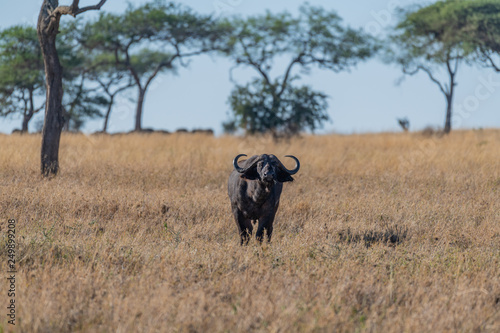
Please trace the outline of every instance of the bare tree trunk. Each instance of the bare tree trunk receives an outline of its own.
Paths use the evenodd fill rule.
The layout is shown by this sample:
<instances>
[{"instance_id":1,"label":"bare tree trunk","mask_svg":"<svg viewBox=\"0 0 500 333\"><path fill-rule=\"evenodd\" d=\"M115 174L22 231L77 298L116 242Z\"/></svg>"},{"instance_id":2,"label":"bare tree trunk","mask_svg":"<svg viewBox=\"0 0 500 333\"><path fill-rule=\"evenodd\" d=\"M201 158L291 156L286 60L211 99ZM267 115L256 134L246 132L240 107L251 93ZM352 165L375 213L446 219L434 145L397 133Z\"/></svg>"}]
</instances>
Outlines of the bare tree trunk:
<instances>
[{"instance_id":1,"label":"bare tree trunk","mask_svg":"<svg viewBox=\"0 0 500 333\"><path fill-rule=\"evenodd\" d=\"M38 35L44 60L46 79L46 97L45 118L42 135L41 160L41 172L43 176L56 175L59 169L58 156L60 139L61 133L64 123L62 103L63 94L62 77L62 69L57 52L56 45L56 37L58 33L60 15L51 16L51 11L58 6L58 0L44 0L40 13L37 27Z\"/></svg>"},{"instance_id":2,"label":"bare tree trunk","mask_svg":"<svg viewBox=\"0 0 500 333\"><path fill-rule=\"evenodd\" d=\"M453 66L449 54L448 59L446 63L449 75L449 85L448 90L445 94L447 103L447 108L445 121L444 132L445 134L449 134L451 131L451 126L453 102L455 86L457 85L456 80L456 74L458 69L460 57L455 59L455 65Z\"/></svg>"},{"instance_id":3,"label":"bare tree trunk","mask_svg":"<svg viewBox=\"0 0 500 333\"><path fill-rule=\"evenodd\" d=\"M28 118L28 114L25 114L23 117L22 127L21 129L21 133L27 133L28 131L28 122L29 122Z\"/></svg>"},{"instance_id":4,"label":"bare tree trunk","mask_svg":"<svg viewBox=\"0 0 500 333\"><path fill-rule=\"evenodd\" d=\"M446 113L444 130L444 134L448 134L451 132L452 126L451 126L453 103L455 84L456 86L455 77L455 73L451 72L450 73L450 86L449 91L446 95L445 93L446 98L446 102L447 108Z\"/></svg>"},{"instance_id":5,"label":"bare tree trunk","mask_svg":"<svg viewBox=\"0 0 500 333\"><path fill-rule=\"evenodd\" d=\"M22 125L21 130L21 134L27 132L28 122L27 117L28 119L29 113L29 101L25 99L23 99L24 104L23 117ZM23 98L24 96L24 91L23 93Z\"/></svg>"},{"instance_id":6,"label":"bare tree trunk","mask_svg":"<svg viewBox=\"0 0 500 333\"><path fill-rule=\"evenodd\" d=\"M449 134L451 132L451 128L452 110L452 105L453 95L448 95L446 99L447 99L447 106L445 122L444 131L445 134Z\"/></svg>"},{"instance_id":7,"label":"bare tree trunk","mask_svg":"<svg viewBox=\"0 0 500 333\"><path fill-rule=\"evenodd\" d=\"M64 124L63 109L62 105L63 91L62 77L63 69L60 63L56 47L56 38L59 31L59 26L61 15L70 15L74 17L84 12L91 10L99 10L107 0L101 0L95 5L79 8L79 0L72 0L71 6L59 6L59 0L43 0L37 24L37 31L44 61L46 84L46 100L45 117L42 135L41 160L41 172L43 176L56 175L59 169L58 156L61 133Z\"/></svg>"},{"instance_id":8,"label":"bare tree trunk","mask_svg":"<svg viewBox=\"0 0 500 333\"><path fill-rule=\"evenodd\" d=\"M21 133L27 133L28 131L28 126L29 122L31 119L33 115L32 113L28 113L24 115L23 118Z\"/></svg>"},{"instance_id":9,"label":"bare tree trunk","mask_svg":"<svg viewBox=\"0 0 500 333\"><path fill-rule=\"evenodd\" d=\"M142 120L143 106L145 98L146 89L139 88L139 93L137 103L136 115L135 124L135 131L140 132L142 129Z\"/></svg>"},{"instance_id":10,"label":"bare tree trunk","mask_svg":"<svg viewBox=\"0 0 500 333\"><path fill-rule=\"evenodd\" d=\"M123 91L133 86L129 83L128 85L118 88L115 92L111 93L110 93L109 89L109 85L108 87L100 82L101 85L104 89L106 93L109 97L109 103L107 111L105 115L105 118L103 127L102 132L105 133L107 132L109 121L110 115L114 104L114 100L117 95Z\"/></svg>"}]
</instances>

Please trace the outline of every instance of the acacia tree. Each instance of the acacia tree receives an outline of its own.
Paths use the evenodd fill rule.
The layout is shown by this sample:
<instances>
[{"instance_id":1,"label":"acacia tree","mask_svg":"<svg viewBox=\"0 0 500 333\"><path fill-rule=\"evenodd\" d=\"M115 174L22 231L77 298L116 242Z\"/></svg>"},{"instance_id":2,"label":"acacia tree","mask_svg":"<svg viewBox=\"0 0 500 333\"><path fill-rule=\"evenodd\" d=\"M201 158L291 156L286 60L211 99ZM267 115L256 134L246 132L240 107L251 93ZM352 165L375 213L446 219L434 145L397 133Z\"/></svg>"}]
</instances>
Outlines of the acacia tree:
<instances>
[{"instance_id":1,"label":"acacia tree","mask_svg":"<svg viewBox=\"0 0 500 333\"><path fill-rule=\"evenodd\" d=\"M93 63L89 65L90 70L89 71L90 80L96 82L101 90L107 98L107 100L105 104L106 110L104 114L104 119L102 133L106 133L108 128L110 116L117 96L121 93L130 88L134 87L135 84L125 68L118 66L114 63L114 59L105 58L101 58L93 59Z\"/></svg>"},{"instance_id":2,"label":"acacia tree","mask_svg":"<svg viewBox=\"0 0 500 333\"><path fill-rule=\"evenodd\" d=\"M160 1L155 1L136 8L129 7L123 15L117 15L103 12L97 20L87 23L83 28L81 43L92 52L100 52L114 55L116 65L120 68L126 68L137 89L137 103L135 119L135 131L142 131L142 119L144 102L147 91L153 81L159 74L168 70L174 70L179 66L187 66L186 58L209 52L218 48L217 42L219 30L215 20L210 16L198 15L188 8L177 4Z\"/></svg>"},{"instance_id":3,"label":"acacia tree","mask_svg":"<svg viewBox=\"0 0 500 333\"><path fill-rule=\"evenodd\" d=\"M71 6L59 6L59 0L43 0L37 24L37 31L44 61L46 85L46 100L44 126L42 132L41 163L41 172L43 176L57 175L59 164L58 158L60 138L64 123L62 100L63 100L63 69L61 65L57 51L56 41L59 30L60 20L63 15L70 15L74 17L89 10L99 10L107 0L100 0L96 5L79 8L79 0L73 0Z\"/></svg>"},{"instance_id":4,"label":"acacia tree","mask_svg":"<svg viewBox=\"0 0 500 333\"><path fill-rule=\"evenodd\" d=\"M28 132L28 125L33 116L43 108L43 105L37 106L35 100L39 96L43 95L44 91L44 83L43 62L39 43L38 41L36 29L30 27L20 26L14 26L4 30L0 34L0 116L6 116L20 113L22 117L21 133Z\"/></svg>"},{"instance_id":5,"label":"acacia tree","mask_svg":"<svg viewBox=\"0 0 500 333\"><path fill-rule=\"evenodd\" d=\"M80 131L86 120L95 118L102 117L102 109L108 106L108 100L100 93L100 89L96 87L88 87L88 74L85 70L84 72L76 73L77 75L65 84L66 89L63 100L64 118L64 122L63 131Z\"/></svg>"},{"instance_id":6,"label":"acacia tree","mask_svg":"<svg viewBox=\"0 0 500 333\"><path fill-rule=\"evenodd\" d=\"M390 38L391 48L388 59L400 65L404 74L409 75L414 75L420 72L426 73L430 80L438 86L446 100L446 111L444 133L448 134L451 130L451 126L455 88L457 84L456 76L460 66L469 55L471 51L462 37L456 30L456 19L454 13L455 0L445 2L438 2L429 6L406 12L403 18L396 27L394 33Z\"/></svg>"},{"instance_id":7,"label":"acacia tree","mask_svg":"<svg viewBox=\"0 0 500 333\"><path fill-rule=\"evenodd\" d=\"M95 60L92 54L87 54L77 41L78 31L75 21L62 26L60 35L58 41L58 52L64 72L63 75L63 83L65 87L65 93L63 97L63 112L64 120L63 131L79 131L84 124L86 120L102 116L101 110L108 105L108 100L104 97L100 88L94 84L93 75L94 73L92 65Z\"/></svg>"},{"instance_id":8,"label":"acacia tree","mask_svg":"<svg viewBox=\"0 0 500 333\"><path fill-rule=\"evenodd\" d=\"M234 29L228 40L229 51L225 54L234 61L236 67L243 66L253 68L259 77L246 85L237 84L230 98L230 104L235 117L223 126L227 129L238 127L250 133L271 131L274 135L293 134L306 128L313 130L329 118L326 112L327 104L327 96L308 87L295 87L292 83L301 77L296 73L297 67L307 72L314 66L336 72L347 70L359 62L367 59L373 55L377 48L372 38L361 31L342 26L342 19L334 12L327 12L322 7L301 6L298 18L286 12L274 15L268 11L265 15L250 17L246 19L236 18L228 21L227 25ZM272 71L276 62L285 64L284 74L272 77Z\"/></svg>"},{"instance_id":9,"label":"acacia tree","mask_svg":"<svg viewBox=\"0 0 500 333\"><path fill-rule=\"evenodd\" d=\"M65 112L65 130L79 130L87 118L104 117L104 126L102 132L106 132L111 112L117 95L127 89L133 87L133 82L127 74L127 69L116 65L114 55L110 53L95 52L87 48L81 43L82 37L82 21L77 19L63 26L62 35L58 42L59 46L58 51L62 57L61 61L65 69L64 82L67 87L67 93L63 101ZM102 108L106 111L101 112Z\"/></svg>"}]
</instances>

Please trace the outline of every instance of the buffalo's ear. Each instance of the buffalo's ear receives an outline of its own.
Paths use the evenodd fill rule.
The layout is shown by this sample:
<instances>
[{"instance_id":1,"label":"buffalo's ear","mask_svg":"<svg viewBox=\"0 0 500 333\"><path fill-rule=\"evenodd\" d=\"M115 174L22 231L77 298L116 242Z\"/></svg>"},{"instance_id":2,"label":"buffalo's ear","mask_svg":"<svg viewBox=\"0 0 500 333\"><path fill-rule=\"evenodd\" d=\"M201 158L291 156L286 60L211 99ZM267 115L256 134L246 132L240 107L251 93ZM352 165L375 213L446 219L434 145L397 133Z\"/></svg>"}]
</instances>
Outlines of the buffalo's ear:
<instances>
[{"instance_id":1,"label":"buffalo's ear","mask_svg":"<svg viewBox=\"0 0 500 333\"><path fill-rule=\"evenodd\" d=\"M259 175L257 171L257 169L255 166L250 168L241 175L241 177L250 180L254 180L259 179Z\"/></svg>"},{"instance_id":2,"label":"buffalo's ear","mask_svg":"<svg viewBox=\"0 0 500 333\"><path fill-rule=\"evenodd\" d=\"M286 182L290 182L294 180L292 176L287 172L286 171L279 168L277 168L277 179L278 181L283 183Z\"/></svg>"}]
</instances>

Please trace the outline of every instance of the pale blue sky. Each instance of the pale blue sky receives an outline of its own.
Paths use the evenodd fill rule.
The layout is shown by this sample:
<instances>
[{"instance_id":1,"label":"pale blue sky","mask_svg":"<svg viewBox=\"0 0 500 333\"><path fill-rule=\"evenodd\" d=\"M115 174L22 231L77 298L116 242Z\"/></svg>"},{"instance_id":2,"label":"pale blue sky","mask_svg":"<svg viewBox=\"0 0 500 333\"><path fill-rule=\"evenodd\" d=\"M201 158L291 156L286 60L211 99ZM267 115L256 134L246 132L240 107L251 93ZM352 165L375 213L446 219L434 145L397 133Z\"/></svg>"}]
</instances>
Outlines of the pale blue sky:
<instances>
[{"instance_id":1,"label":"pale blue sky","mask_svg":"<svg viewBox=\"0 0 500 333\"><path fill-rule=\"evenodd\" d=\"M402 76L398 67L385 65L378 59L373 59L347 72L338 74L328 71L313 70L308 76L304 75L302 82L308 84L330 96L328 111L332 120L319 133L358 133L363 132L400 131L395 118L406 117L410 118L412 130L417 130L429 125L443 127L445 114L445 100L438 88L423 74L407 78L399 86L394 83ZM147 95L143 120L143 128L165 129L172 131L178 128L213 128L220 134L222 122L227 119L228 106L226 102L233 86L229 79L229 69L233 64L224 58L203 56L193 59L189 68L179 70L178 75L166 74L157 78ZM455 102L455 128L500 127L500 75L488 69L471 68L464 65L458 74L458 84ZM416 2L409 0L360 0L344 1L310 0L309 4L322 6L329 10L336 10L344 19L344 23L354 27L362 27L375 34L381 33L396 22L395 6L406 6ZM215 12L219 15L245 15L261 13L268 9L274 12L286 10L295 12L303 1L297 0L282 1L244 0L184 0L183 3L202 13ZM41 0L19 0L14 2L3 1L0 5L0 29L16 24L27 24L35 26ZM130 90L118 103L110 120L110 132L127 131L133 128L134 104L127 100L135 96L135 90ZM20 127L20 118L0 119L0 132L9 133L12 129ZM127 5L126 1L108 0L102 9L117 12L123 11ZM248 82L255 74L250 70L236 70L233 75L240 82ZM103 120L89 121L85 129L86 133L101 129ZM80 5L95 4L97 0L82 0ZM139 4L147 1L131 0L132 4ZM33 130L39 116L29 126ZM61 0L60 5L72 2ZM96 14L84 13L88 17Z\"/></svg>"}]
</instances>

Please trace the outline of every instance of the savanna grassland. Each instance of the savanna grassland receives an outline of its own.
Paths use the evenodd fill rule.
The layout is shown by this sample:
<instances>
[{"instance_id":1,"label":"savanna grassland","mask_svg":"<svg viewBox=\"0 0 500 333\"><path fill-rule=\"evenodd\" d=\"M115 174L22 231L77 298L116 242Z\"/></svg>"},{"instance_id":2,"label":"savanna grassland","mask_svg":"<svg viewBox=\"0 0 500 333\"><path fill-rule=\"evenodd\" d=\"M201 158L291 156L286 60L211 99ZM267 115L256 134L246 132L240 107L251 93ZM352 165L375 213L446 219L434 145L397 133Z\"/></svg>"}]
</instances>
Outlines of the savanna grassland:
<instances>
[{"instance_id":1,"label":"savanna grassland","mask_svg":"<svg viewBox=\"0 0 500 333\"><path fill-rule=\"evenodd\" d=\"M266 138L244 138L154 134L110 136L63 135L60 152L61 173L52 181L39 177L40 135L0 135L0 209L2 246L0 250L2 267L7 265L6 234L8 218L16 218L17 262L17 332L326 332L500 332L500 130L453 132L447 137L426 137L419 133L399 134L309 136L278 143ZM293 183L285 184L271 243L240 246L226 191L227 178L232 169L232 158L239 153L253 154L266 152L275 154L291 169L295 164L282 156L293 153L303 164ZM2 279L0 322L5 332L13 330L7 323L7 281Z\"/></svg>"}]
</instances>

